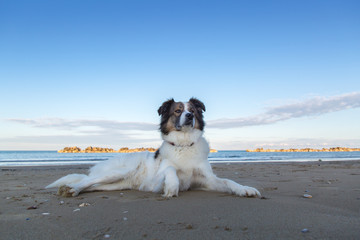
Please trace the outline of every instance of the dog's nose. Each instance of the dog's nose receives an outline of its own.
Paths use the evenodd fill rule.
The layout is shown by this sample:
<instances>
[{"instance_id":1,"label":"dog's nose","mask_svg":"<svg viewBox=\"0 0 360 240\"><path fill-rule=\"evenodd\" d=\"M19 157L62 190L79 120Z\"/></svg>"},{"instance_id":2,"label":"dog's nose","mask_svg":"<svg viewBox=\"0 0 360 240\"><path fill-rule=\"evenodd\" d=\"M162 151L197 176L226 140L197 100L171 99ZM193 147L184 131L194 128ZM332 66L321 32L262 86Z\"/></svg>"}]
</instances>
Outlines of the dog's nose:
<instances>
[{"instance_id":1,"label":"dog's nose","mask_svg":"<svg viewBox=\"0 0 360 240\"><path fill-rule=\"evenodd\" d=\"M187 119L192 120L194 116L192 113L188 113L185 115Z\"/></svg>"}]
</instances>

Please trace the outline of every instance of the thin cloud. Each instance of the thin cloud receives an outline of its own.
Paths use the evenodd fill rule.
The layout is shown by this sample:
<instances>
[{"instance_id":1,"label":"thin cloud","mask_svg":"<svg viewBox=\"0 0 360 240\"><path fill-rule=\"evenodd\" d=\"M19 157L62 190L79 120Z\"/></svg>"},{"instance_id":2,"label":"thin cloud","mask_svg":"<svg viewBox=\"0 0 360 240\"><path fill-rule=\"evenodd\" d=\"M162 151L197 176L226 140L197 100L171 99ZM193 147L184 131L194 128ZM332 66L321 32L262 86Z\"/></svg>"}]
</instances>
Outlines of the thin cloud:
<instances>
[{"instance_id":1,"label":"thin cloud","mask_svg":"<svg viewBox=\"0 0 360 240\"><path fill-rule=\"evenodd\" d=\"M316 97L300 102L288 104L270 108L265 112L254 116L232 119L220 119L207 121L207 127L212 128L224 129L273 124L278 122L296 118L313 116L350 109L356 108L360 107L360 92L351 93L329 97ZM76 120L71 120L59 118L48 118L44 119L6 119L9 121L28 125L33 127L53 129L75 131L85 133L109 133L130 130L151 131L155 131L159 128L157 124L144 122L122 122L111 120L86 120L82 119Z\"/></svg>"},{"instance_id":2,"label":"thin cloud","mask_svg":"<svg viewBox=\"0 0 360 240\"><path fill-rule=\"evenodd\" d=\"M333 139L313 138L287 138L283 139L266 139L268 140L260 139L230 141L218 140L211 141L211 146L216 146L216 148L223 149L231 150L264 148L265 149L278 149L301 148L318 148L316 149L335 147L345 147L354 148L360 146L360 139L345 139L337 138Z\"/></svg>"},{"instance_id":3,"label":"thin cloud","mask_svg":"<svg viewBox=\"0 0 360 240\"><path fill-rule=\"evenodd\" d=\"M210 128L218 128L222 129L235 128L250 126L255 126L271 124L295 118L314 116L334 112L360 107L360 92L356 92L325 98L327 97L315 97L304 101L271 108L264 113L249 117L232 119L221 119L208 121L207 126Z\"/></svg>"},{"instance_id":4,"label":"thin cloud","mask_svg":"<svg viewBox=\"0 0 360 240\"><path fill-rule=\"evenodd\" d=\"M19 123L27 125L34 127L43 128L57 129L62 130L81 130L81 128L94 128L101 132L109 131L132 130L153 131L157 129L157 125L152 123L140 122L123 122L108 120L70 120L59 118L47 118L45 119L8 119L8 121L13 122Z\"/></svg>"},{"instance_id":5,"label":"thin cloud","mask_svg":"<svg viewBox=\"0 0 360 240\"><path fill-rule=\"evenodd\" d=\"M73 144L75 145L79 143L87 145L97 145L95 144L113 145L119 143L123 146L123 143L130 143L155 142L159 142L161 138L156 138L156 135L152 138L135 138L137 137L132 135L126 134L116 134L112 135L98 135L94 136L78 135L59 135L37 136L20 136L4 138L0 138L0 143L14 143L25 142L23 143L34 142L44 144L60 144L64 145Z\"/></svg>"},{"instance_id":6,"label":"thin cloud","mask_svg":"<svg viewBox=\"0 0 360 240\"><path fill-rule=\"evenodd\" d=\"M139 147L158 147L160 144L160 138L156 134L151 138L139 138L130 134L115 134L111 135L105 134L103 135L61 135L39 136L21 136L2 138L0 136L0 149L9 150L35 150L33 149L42 150L58 150L70 146L77 146L81 148L85 148L89 146L110 147L114 149L118 149L124 147L128 147L132 148Z\"/></svg>"}]
</instances>

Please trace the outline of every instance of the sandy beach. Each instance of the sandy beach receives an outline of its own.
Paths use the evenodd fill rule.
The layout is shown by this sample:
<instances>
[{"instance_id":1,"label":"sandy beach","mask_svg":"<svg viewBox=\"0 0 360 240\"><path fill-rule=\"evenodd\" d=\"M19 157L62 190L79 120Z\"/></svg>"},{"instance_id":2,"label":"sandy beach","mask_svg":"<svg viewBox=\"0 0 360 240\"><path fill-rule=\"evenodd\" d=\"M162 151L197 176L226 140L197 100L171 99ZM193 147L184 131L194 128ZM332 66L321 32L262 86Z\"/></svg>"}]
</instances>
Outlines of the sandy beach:
<instances>
[{"instance_id":1,"label":"sandy beach","mask_svg":"<svg viewBox=\"0 0 360 240\"><path fill-rule=\"evenodd\" d=\"M43 189L46 185L60 177L70 173L85 173L89 166L43 167L14 167L1 168L0 183L0 239L160 239L360 239L360 161L341 162L285 163L253 163L213 164L214 172L220 177L225 177L245 185L256 187L261 191L263 198L242 198L216 192L190 191L180 193L179 197L168 200L163 199L159 194L135 191L118 191L85 193L73 198L64 198L56 196L56 189ZM310 194L312 198L305 198L303 194Z\"/></svg>"}]
</instances>

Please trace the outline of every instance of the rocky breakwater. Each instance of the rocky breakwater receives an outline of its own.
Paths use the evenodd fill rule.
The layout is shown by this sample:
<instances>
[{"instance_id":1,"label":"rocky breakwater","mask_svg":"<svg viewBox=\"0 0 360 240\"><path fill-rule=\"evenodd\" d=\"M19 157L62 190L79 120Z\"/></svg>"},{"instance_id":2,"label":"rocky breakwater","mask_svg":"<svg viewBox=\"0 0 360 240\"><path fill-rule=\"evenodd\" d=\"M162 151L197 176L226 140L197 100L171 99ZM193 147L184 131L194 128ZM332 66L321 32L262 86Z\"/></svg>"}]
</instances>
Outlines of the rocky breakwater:
<instances>
[{"instance_id":1,"label":"rocky breakwater","mask_svg":"<svg viewBox=\"0 0 360 240\"><path fill-rule=\"evenodd\" d=\"M122 148L117 151L117 152L121 153L125 153L140 152L148 151L150 152L154 152L158 149L152 148L136 148L130 149L126 147L124 148Z\"/></svg>"},{"instance_id":2,"label":"rocky breakwater","mask_svg":"<svg viewBox=\"0 0 360 240\"><path fill-rule=\"evenodd\" d=\"M57 151L60 153L123 153L140 152L147 151L151 152L155 152L157 150L154 148L138 148L130 149L126 147L122 148L118 149L120 150L115 150L111 148L92 147L90 146L83 150L78 147L65 147L64 149Z\"/></svg>"},{"instance_id":3,"label":"rocky breakwater","mask_svg":"<svg viewBox=\"0 0 360 240\"><path fill-rule=\"evenodd\" d=\"M129 149L128 147L124 147L119 149L120 150L115 150L111 148L92 147L90 146L83 150L80 148L75 146L73 147L65 147L64 149L60 150L57 151L60 153L125 153L142 152L146 151L153 152L154 152L158 149L152 148L143 148L145 147ZM217 150L213 149L211 149L210 152L217 152Z\"/></svg>"},{"instance_id":4,"label":"rocky breakwater","mask_svg":"<svg viewBox=\"0 0 360 240\"><path fill-rule=\"evenodd\" d=\"M254 150L245 150L248 152L347 152L360 151L360 148L353 148L339 147L335 147L333 148L326 148L318 149L310 148L296 149L290 148L292 149L268 149L258 148Z\"/></svg>"},{"instance_id":5,"label":"rocky breakwater","mask_svg":"<svg viewBox=\"0 0 360 240\"><path fill-rule=\"evenodd\" d=\"M60 150L57 151L60 153L77 153L84 152L78 147L65 147L64 149Z\"/></svg>"}]
</instances>

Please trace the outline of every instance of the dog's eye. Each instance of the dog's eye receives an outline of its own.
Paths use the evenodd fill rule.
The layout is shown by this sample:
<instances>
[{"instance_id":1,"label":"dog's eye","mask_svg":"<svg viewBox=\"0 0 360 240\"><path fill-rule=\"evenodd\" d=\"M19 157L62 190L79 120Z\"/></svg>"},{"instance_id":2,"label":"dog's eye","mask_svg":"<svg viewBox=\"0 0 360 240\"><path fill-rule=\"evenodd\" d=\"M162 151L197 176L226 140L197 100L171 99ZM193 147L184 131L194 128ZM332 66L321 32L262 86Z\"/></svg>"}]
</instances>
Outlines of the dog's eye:
<instances>
[{"instance_id":1,"label":"dog's eye","mask_svg":"<svg viewBox=\"0 0 360 240\"><path fill-rule=\"evenodd\" d=\"M177 110L174 112L178 113L181 113L181 110Z\"/></svg>"}]
</instances>

